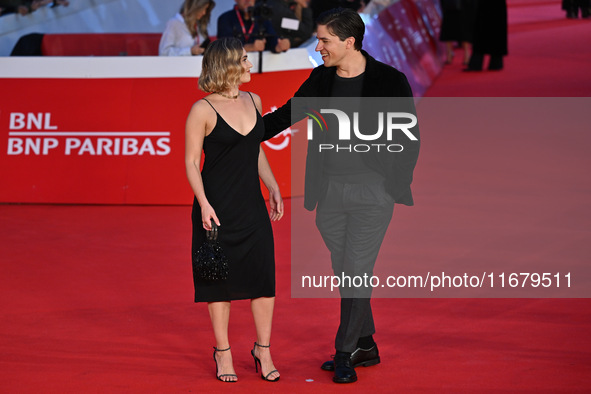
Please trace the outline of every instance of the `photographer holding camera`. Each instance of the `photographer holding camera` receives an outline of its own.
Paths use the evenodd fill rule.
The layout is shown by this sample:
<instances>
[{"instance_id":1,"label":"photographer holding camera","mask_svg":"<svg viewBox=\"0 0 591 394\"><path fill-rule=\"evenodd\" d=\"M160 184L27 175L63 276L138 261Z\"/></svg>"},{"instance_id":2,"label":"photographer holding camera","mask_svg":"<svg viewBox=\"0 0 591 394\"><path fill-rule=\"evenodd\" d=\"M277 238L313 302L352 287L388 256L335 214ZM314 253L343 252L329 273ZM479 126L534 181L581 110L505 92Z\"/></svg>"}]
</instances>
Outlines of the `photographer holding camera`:
<instances>
[{"instance_id":1,"label":"photographer holding camera","mask_svg":"<svg viewBox=\"0 0 591 394\"><path fill-rule=\"evenodd\" d=\"M276 53L285 52L290 48L290 41L287 39L278 38L276 33L270 21L271 17L271 9L266 4L266 0L255 5L255 0L235 0L236 4L233 9L220 15L218 19L217 38L230 37L236 37L242 42L246 51L251 52L269 50Z\"/></svg>"},{"instance_id":2,"label":"photographer holding camera","mask_svg":"<svg viewBox=\"0 0 591 394\"><path fill-rule=\"evenodd\" d=\"M312 10L309 6L310 0L267 0L272 11L272 18L271 20L273 27L280 37L289 39L291 48L297 47L309 39L313 34L315 27L314 19Z\"/></svg>"}]
</instances>

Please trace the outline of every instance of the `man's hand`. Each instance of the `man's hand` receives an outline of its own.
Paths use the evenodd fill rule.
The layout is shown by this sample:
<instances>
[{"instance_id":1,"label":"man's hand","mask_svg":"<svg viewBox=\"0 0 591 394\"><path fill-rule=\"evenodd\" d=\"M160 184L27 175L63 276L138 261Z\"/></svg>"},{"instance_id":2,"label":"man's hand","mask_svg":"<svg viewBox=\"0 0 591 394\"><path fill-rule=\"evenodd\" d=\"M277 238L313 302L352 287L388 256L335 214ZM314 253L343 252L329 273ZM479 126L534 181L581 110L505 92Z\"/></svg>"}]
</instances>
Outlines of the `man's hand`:
<instances>
[{"instance_id":1,"label":"man's hand","mask_svg":"<svg viewBox=\"0 0 591 394\"><path fill-rule=\"evenodd\" d=\"M283 39L279 38L275 49L276 49L276 52L284 52L290 49L290 43L289 39Z\"/></svg>"},{"instance_id":2,"label":"man's hand","mask_svg":"<svg viewBox=\"0 0 591 394\"><path fill-rule=\"evenodd\" d=\"M251 45L251 51L263 51L265 50L266 40L267 39L256 39Z\"/></svg>"},{"instance_id":3,"label":"man's hand","mask_svg":"<svg viewBox=\"0 0 591 394\"><path fill-rule=\"evenodd\" d=\"M191 54L195 56L198 55L200 55L204 53L205 49L200 46L200 45L197 44L191 47Z\"/></svg>"}]
</instances>

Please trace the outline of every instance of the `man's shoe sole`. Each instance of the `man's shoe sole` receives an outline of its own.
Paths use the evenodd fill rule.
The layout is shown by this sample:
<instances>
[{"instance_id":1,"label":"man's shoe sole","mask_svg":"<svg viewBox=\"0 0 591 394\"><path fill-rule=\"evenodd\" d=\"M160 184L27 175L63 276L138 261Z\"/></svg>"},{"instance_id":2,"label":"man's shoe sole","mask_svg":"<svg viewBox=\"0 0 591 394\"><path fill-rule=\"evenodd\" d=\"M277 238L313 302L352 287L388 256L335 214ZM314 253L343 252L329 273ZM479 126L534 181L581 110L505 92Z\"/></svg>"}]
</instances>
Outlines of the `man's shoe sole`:
<instances>
[{"instance_id":1,"label":"man's shoe sole","mask_svg":"<svg viewBox=\"0 0 591 394\"><path fill-rule=\"evenodd\" d=\"M357 376L354 376L350 378L340 378L333 377L333 382L338 383L353 383L357 381Z\"/></svg>"},{"instance_id":2,"label":"man's shoe sole","mask_svg":"<svg viewBox=\"0 0 591 394\"><path fill-rule=\"evenodd\" d=\"M359 366L367 367L379 364L381 362L380 357L379 357L369 360L353 365L353 369ZM320 368L326 371L334 371L334 361L329 361L324 363Z\"/></svg>"}]
</instances>

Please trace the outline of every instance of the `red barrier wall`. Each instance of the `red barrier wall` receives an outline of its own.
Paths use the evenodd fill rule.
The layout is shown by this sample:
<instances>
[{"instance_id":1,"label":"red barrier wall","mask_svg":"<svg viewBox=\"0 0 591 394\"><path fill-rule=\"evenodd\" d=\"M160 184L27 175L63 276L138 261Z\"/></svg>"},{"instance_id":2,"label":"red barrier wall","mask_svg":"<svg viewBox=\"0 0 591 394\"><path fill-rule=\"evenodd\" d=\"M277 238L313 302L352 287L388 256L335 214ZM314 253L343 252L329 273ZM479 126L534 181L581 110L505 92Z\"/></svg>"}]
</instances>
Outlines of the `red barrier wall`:
<instances>
[{"instance_id":1,"label":"red barrier wall","mask_svg":"<svg viewBox=\"0 0 591 394\"><path fill-rule=\"evenodd\" d=\"M120 56L124 55L131 56L157 56L159 43L161 37L161 33L118 33L90 34L45 34L42 43L42 54L45 56Z\"/></svg>"},{"instance_id":2,"label":"red barrier wall","mask_svg":"<svg viewBox=\"0 0 591 394\"><path fill-rule=\"evenodd\" d=\"M185 178L184 161L184 129L186 117L192 104L205 95L197 89L197 78L149 78L119 79L0 79L4 91L12 92L11 96L3 95L0 99L0 185L0 202L49 203L152 204L186 204L192 201L192 193ZM243 89L251 89L261 96L265 111L270 111L270 103L283 103L292 95L309 73L309 69L253 75L252 82ZM285 144L284 149L276 150L263 145L284 195L291 195L289 176L289 145ZM279 148L288 136L281 135L270 142Z\"/></svg>"}]
</instances>

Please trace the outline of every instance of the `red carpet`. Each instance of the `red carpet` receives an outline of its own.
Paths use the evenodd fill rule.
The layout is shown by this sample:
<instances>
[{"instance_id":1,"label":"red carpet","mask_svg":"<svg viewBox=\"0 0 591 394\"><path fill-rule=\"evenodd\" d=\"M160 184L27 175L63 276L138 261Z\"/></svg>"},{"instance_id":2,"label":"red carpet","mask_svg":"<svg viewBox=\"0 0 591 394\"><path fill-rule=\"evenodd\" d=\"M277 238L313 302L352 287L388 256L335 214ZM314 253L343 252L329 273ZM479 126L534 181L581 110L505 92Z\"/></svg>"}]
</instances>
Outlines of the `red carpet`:
<instances>
[{"instance_id":1,"label":"red carpet","mask_svg":"<svg viewBox=\"0 0 591 394\"><path fill-rule=\"evenodd\" d=\"M213 341L206 306L192 304L192 285L188 256L190 207L0 206L2 229L0 284L3 290L3 300L0 351L0 384L3 392L208 392L230 388L214 380L214 367L210 352ZM246 300L233 304L231 334L235 366L241 382L230 387L235 392L312 392L346 390L455 392L460 391L584 391L591 388L591 340L588 334L591 327L590 300L504 299L375 299L373 303L383 364L358 370L360 383L343 387L331 383L330 374L317 368L330 353L338 310L338 300L290 299L287 244L288 220L274 227L278 245L278 289L273 342L276 363L283 375L277 384L264 383L254 372L249 352L255 333Z\"/></svg>"},{"instance_id":2,"label":"red carpet","mask_svg":"<svg viewBox=\"0 0 591 394\"><path fill-rule=\"evenodd\" d=\"M309 392L591 392L591 300L585 299L377 299L373 301L382 365L358 369L359 383L337 386L319 366L331 353L338 317L338 299L290 299L290 223L288 218L275 225L278 290L272 343L275 364L283 375L278 383L265 383L255 374L250 353L255 334L247 300L233 303L230 336L239 384L226 384L216 381L211 353L214 342L206 306L193 303L190 264L190 207L0 205L0 283L3 297L0 328L0 392L71 393L285 392L290 393ZM451 133L434 133L428 119L423 123L423 149L416 175L416 207L397 207L390 233L395 241L386 243L380 259L393 259L407 265L437 262L439 269L511 259L519 269L534 269L540 264L587 266L589 255L589 200L591 190L586 169L590 168L588 128L568 129L568 137L550 149L548 143L558 139L548 131L526 130L515 138L514 148L497 144L492 133L482 133L473 139ZM448 66L427 95L431 97L587 97L591 91L589 37L591 21L567 21L557 2L522 1L510 2L510 52L503 72L464 74L457 65ZM479 155L453 148L461 136L468 147L481 144L491 146ZM288 201L296 212L303 202L298 198Z\"/></svg>"}]
</instances>

